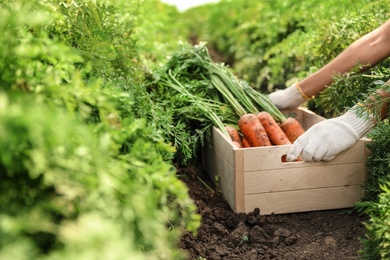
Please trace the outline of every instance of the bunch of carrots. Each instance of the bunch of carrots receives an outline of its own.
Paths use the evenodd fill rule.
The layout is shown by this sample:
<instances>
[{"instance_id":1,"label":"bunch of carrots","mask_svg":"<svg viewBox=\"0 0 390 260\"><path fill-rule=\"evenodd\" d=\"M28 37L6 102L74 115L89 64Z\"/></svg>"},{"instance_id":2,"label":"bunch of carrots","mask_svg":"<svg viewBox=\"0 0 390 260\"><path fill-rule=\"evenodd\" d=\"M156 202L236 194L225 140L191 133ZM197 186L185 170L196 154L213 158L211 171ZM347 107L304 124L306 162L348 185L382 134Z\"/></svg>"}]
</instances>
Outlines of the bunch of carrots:
<instances>
[{"instance_id":1,"label":"bunch of carrots","mask_svg":"<svg viewBox=\"0 0 390 260\"><path fill-rule=\"evenodd\" d=\"M238 147L251 147L292 144L297 137L301 135L304 131L299 122L292 117L286 117L269 99L266 94L261 93L250 86L246 81L238 79L229 69L222 64L213 63L205 43L201 43L186 49L171 58L164 75L160 81L163 86L169 87L175 89L189 103L214 125L220 129L223 134L232 139ZM201 80L202 84L197 88L193 83ZM238 127L230 125L238 120ZM204 88L206 82L209 87ZM207 121L202 118L200 121Z\"/></svg>"},{"instance_id":2,"label":"bunch of carrots","mask_svg":"<svg viewBox=\"0 0 390 260\"><path fill-rule=\"evenodd\" d=\"M278 124L271 114L265 111L262 111L256 114L250 113L243 114L239 119L238 124L238 130L235 126L227 125L225 127L234 144L239 148L256 147L278 145L286 145L291 144L301 135L305 132L305 131L299 122L294 117L288 117L282 122Z\"/></svg>"}]
</instances>

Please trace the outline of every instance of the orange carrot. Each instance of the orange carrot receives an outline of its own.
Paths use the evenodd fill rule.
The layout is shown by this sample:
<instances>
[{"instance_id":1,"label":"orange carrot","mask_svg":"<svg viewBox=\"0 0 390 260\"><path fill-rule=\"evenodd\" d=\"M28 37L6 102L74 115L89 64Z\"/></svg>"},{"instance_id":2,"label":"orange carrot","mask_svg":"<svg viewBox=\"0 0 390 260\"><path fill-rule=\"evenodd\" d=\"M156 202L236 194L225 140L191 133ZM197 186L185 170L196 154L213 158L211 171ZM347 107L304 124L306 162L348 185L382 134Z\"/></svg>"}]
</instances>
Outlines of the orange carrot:
<instances>
[{"instance_id":1,"label":"orange carrot","mask_svg":"<svg viewBox=\"0 0 390 260\"><path fill-rule=\"evenodd\" d=\"M244 136L241 141L244 148L246 148L251 147L250 143L248 141Z\"/></svg>"},{"instance_id":2,"label":"orange carrot","mask_svg":"<svg viewBox=\"0 0 390 260\"><path fill-rule=\"evenodd\" d=\"M285 121L280 124L281 129L283 130L288 138L291 142L292 143L294 143L297 138L305 132L305 131L301 125L296 119L292 117L288 117Z\"/></svg>"},{"instance_id":3,"label":"orange carrot","mask_svg":"<svg viewBox=\"0 0 390 260\"><path fill-rule=\"evenodd\" d=\"M236 142L238 147L241 148L243 147L241 140L241 138L238 131L235 127L231 126L225 126L225 128L229 134L229 135L234 143L235 142Z\"/></svg>"},{"instance_id":4,"label":"orange carrot","mask_svg":"<svg viewBox=\"0 0 390 260\"><path fill-rule=\"evenodd\" d=\"M270 146L272 145L268 137L264 128L259 120L256 115L251 113L248 113L241 116L238 122L238 125L241 132L245 137L248 141L252 147L265 146Z\"/></svg>"},{"instance_id":5,"label":"orange carrot","mask_svg":"<svg viewBox=\"0 0 390 260\"><path fill-rule=\"evenodd\" d=\"M271 115L271 114L265 111L262 111L257 114L257 116L264 128L271 142L276 145L284 145L291 144L291 142L288 138L284 132L275 120Z\"/></svg>"}]
</instances>

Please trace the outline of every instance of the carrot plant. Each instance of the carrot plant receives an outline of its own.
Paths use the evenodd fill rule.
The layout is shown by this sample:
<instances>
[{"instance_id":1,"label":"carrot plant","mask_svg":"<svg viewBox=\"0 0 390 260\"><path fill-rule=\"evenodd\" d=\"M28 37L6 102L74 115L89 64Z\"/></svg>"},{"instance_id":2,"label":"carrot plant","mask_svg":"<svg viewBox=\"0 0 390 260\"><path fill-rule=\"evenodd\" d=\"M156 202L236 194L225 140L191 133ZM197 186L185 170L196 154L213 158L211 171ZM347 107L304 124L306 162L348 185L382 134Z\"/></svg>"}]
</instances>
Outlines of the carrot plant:
<instances>
[{"instance_id":1,"label":"carrot plant","mask_svg":"<svg viewBox=\"0 0 390 260\"><path fill-rule=\"evenodd\" d=\"M369 215L369 220L364 223L367 230L365 237L360 239L363 246L362 251L360 249L361 259L386 259L390 257L390 249L389 251L390 243L390 231L389 227L390 213L390 194L389 179L386 184L379 185L380 189L378 196L375 202L368 203L365 207L364 212Z\"/></svg>"},{"instance_id":2,"label":"carrot plant","mask_svg":"<svg viewBox=\"0 0 390 260\"><path fill-rule=\"evenodd\" d=\"M190 198L186 186L177 177L172 161L176 149L163 137L163 126L170 124L170 118L162 112L161 104L155 104L146 91L142 81L144 70L141 52L136 44L135 21L142 18L137 16L138 1L66 1L15 0L0 2L0 31L3 36L0 40L0 180L0 259L7 259L72 259L87 258L124 259L128 258L151 259L184 259L186 255L177 248L177 242L184 228L195 233L199 222L194 203ZM145 116L154 114L161 121L151 120Z\"/></svg>"},{"instance_id":3,"label":"carrot plant","mask_svg":"<svg viewBox=\"0 0 390 260\"><path fill-rule=\"evenodd\" d=\"M202 135L207 134L212 126L216 126L227 136L229 136L224 126L228 124L236 125L240 117L247 113L257 113L261 110L265 110L272 114L278 121L282 121L284 118L283 114L269 101L267 96L253 89L244 81L237 78L225 64L213 62L211 58L205 43L193 46L187 44L183 44L180 50L175 52L158 74L153 77L154 82L151 85L151 89L158 94L154 96L160 103L162 99L167 99L171 100L171 104L177 108L177 113L174 117L177 122L185 122L189 134L195 138L195 140L202 141ZM182 155L181 162L185 163L193 157L197 158L198 147L204 144L201 142L188 142L188 147L184 144L173 141L175 146L179 151L178 155ZM170 136L171 140L176 140L176 136Z\"/></svg>"}]
</instances>

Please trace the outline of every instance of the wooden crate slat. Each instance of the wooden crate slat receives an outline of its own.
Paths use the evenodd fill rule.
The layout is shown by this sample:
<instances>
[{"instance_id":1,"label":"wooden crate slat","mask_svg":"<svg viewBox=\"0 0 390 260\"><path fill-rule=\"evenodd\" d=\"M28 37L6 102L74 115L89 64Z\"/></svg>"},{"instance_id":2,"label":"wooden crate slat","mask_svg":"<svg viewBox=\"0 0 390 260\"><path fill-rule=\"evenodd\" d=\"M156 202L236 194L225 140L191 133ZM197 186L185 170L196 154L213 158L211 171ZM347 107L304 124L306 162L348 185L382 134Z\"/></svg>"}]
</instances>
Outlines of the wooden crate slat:
<instances>
[{"instance_id":1,"label":"wooden crate slat","mask_svg":"<svg viewBox=\"0 0 390 260\"><path fill-rule=\"evenodd\" d=\"M252 211L256 208L260 208L260 214L265 214L265 215L273 213L278 214L294 212L300 212L318 210L336 209L353 207L357 201L361 199L363 195L363 191L360 185L354 185L356 186L339 187L305 190L283 192L267 193L246 195L246 204L245 211L248 212Z\"/></svg>"},{"instance_id":2,"label":"wooden crate slat","mask_svg":"<svg viewBox=\"0 0 390 260\"><path fill-rule=\"evenodd\" d=\"M236 207L236 193L234 189L228 185L227 181L224 177L220 177L218 180L218 184L224 197L226 201L232 209L235 209Z\"/></svg>"},{"instance_id":3,"label":"wooden crate slat","mask_svg":"<svg viewBox=\"0 0 390 260\"><path fill-rule=\"evenodd\" d=\"M215 172L216 172L218 176L217 178L222 178L226 180L226 184L232 189L235 187L235 170L234 165L232 165L226 160L225 160L219 152L216 152L215 156L216 160L215 165Z\"/></svg>"},{"instance_id":4,"label":"wooden crate slat","mask_svg":"<svg viewBox=\"0 0 390 260\"><path fill-rule=\"evenodd\" d=\"M245 198L244 196L246 187L245 186L244 162L245 158L244 157L244 151L240 149L235 150L235 158L234 162L235 172L234 174L235 180L236 206L236 211L243 211L245 208Z\"/></svg>"},{"instance_id":5,"label":"wooden crate slat","mask_svg":"<svg viewBox=\"0 0 390 260\"><path fill-rule=\"evenodd\" d=\"M301 123L305 130L307 130L312 126L326 119L317 115L313 112L307 109L301 109L301 110L303 113L303 118L301 122Z\"/></svg>"},{"instance_id":6,"label":"wooden crate slat","mask_svg":"<svg viewBox=\"0 0 390 260\"><path fill-rule=\"evenodd\" d=\"M223 158L233 164L234 162L234 149L237 149L233 144L230 139L223 134L217 127L213 127L213 132L212 137L213 135L214 148L217 152L221 154Z\"/></svg>"},{"instance_id":7,"label":"wooden crate slat","mask_svg":"<svg viewBox=\"0 0 390 260\"><path fill-rule=\"evenodd\" d=\"M288 169L296 167L297 168L316 166L326 166L328 167L333 165L349 163L359 163L365 161L366 154L365 151L365 142L359 140L356 144L349 149L343 152L338 155L332 160L328 162L320 161L322 162L307 162L285 163L281 162L281 157L286 154L291 145L279 146L262 147L258 147L255 149L244 149L245 155L245 161L244 163L245 171L256 171L274 169Z\"/></svg>"},{"instance_id":8,"label":"wooden crate slat","mask_svg":"<svg viewBox=\"0 0 390 260\"><path fill-rule=\"evenodd\" d=\"M363 183L366 177L364 167L364 163L357 163L353 164L349 164L335 165L330 168L326 167L318 166L302 168L296 168L251 172L245 172L245 194L249 194L271 192L308 189L356 185Z\"/></svg>"}]
</instances>

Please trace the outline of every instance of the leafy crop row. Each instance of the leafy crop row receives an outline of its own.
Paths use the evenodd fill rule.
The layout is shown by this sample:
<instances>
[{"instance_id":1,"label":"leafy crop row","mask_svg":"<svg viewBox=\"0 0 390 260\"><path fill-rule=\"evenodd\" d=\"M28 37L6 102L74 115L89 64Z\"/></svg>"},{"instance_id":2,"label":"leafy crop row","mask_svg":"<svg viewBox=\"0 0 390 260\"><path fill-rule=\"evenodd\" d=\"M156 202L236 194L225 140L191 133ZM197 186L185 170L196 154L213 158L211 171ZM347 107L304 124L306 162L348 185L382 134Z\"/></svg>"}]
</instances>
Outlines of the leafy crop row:
<instances>
[{"instance_id":1,"label":"leafy crop row","mask_svg":"<svg viewBox=\"0 0 390 260\"><path fill-rule=\"evenodd\" d=\"M197 40L207 42L210 47L214 48L222 54L224 61L231 65L238 77L247 81L254 87L266 92L287 87L293 82L306 76L319 68L334 57L356 39L366 33L375 28L388 19L389 2L382 0L373 1L361 0L352 2L348 1L325 1L321 2L309 0L297 2L291 1L222 1L212 6L195 8L187 12L185 18L194 21L193 32L199 32Z\"/></svg>"},{"instance_id":2,"label":"leafy crop row","mask_svg":"<svg viewBox=\"0 0 390 260\"><path fill-rule=\"evenodd\" d=\"M180 259L186 257L177 247L177 241L183 229L195 232L199 222L194 203L189 197L186 186L177 177L172 162L175 150L164 137L161 130L171 119L160 110L160 104L153 103L143 85L143 79L151 61L166 58L148 50L153 45L138 43L146 38L141 29L158 16L166 17L177 12L154 1L144 4L140 1L74 1L17 0L0 3L0 122L0 259ZM143 22L146 7L156 15L148 22ZM163 123L159 124L153 117L159 118Z\"/></svg>"}]
</instances>

